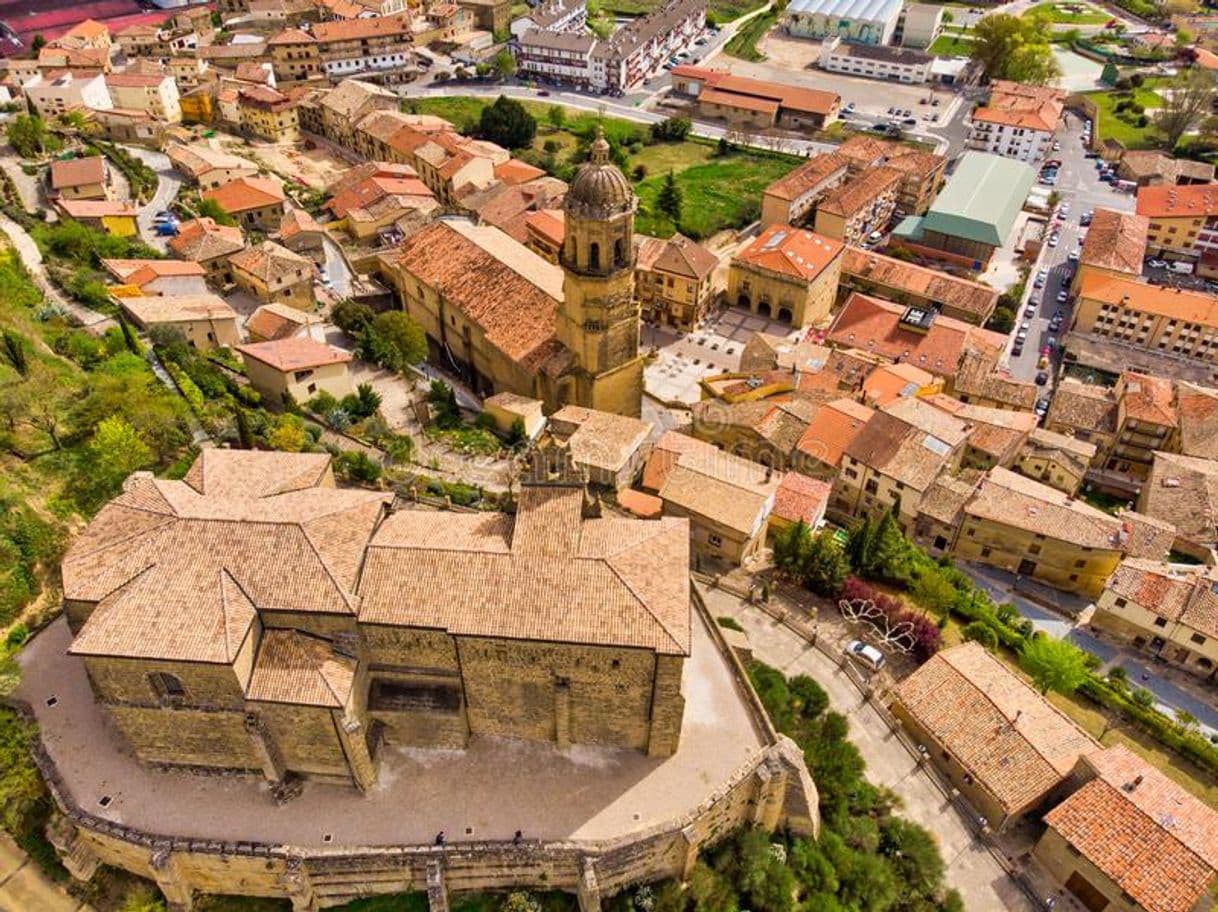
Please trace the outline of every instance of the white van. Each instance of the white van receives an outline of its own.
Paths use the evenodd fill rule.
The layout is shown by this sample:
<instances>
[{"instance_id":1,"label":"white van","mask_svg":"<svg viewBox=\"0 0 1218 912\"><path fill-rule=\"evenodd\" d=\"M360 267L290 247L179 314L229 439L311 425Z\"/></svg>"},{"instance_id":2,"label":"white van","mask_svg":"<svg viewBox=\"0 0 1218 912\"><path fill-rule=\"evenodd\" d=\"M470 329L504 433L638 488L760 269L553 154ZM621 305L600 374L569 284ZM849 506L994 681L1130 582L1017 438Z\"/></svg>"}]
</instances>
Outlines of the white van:
<instances>
[{"instance_id":1,"label":"white van","mask_svg":"<svg viewBox=\"0 0 1218 912\"><path fill-rule=\"evenodd\" d=\"M1192 274L1194 271L1194 264L1190 262L1180 261L1173 261L1168 264L1168 268L1175 272L1183 274Z\"/></svg>"},{"instance_id":2,"label":"white van","mask_svg":"<svg viewBox=\"0 0 1218 912\"><path fill-rule=\"evenodd\" d=\"M883 668L886 662L885 656L875 647L856 640L849 642L845 648L846 654L860 664L872 671L878 671Z\"/></svg>"}]
</instances>

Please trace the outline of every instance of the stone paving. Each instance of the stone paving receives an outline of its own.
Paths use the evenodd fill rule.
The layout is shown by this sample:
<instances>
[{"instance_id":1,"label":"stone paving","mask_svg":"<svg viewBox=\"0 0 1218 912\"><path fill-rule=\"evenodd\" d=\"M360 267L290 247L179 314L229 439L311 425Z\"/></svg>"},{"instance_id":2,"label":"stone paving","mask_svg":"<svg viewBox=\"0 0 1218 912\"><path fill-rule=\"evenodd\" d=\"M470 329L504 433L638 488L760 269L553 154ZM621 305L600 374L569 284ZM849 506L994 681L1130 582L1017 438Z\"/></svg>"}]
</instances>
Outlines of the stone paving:
<instances>
[{"instance_id":1,"label":"stone paving","mask_svg":"<svg viewBox=\"0 0 1218 912\"><path fill-rule=\"evenodd\" d=\"M333 846L428 844L443 830L452 844L465 840L508 839L520 828L532 839L602 839L636 832L672 819L694 808L762 750L764 742L734 674L695 612L691 658L686 663L683 687L686 704L679 751L669 759L653 759L639 752L582 745L561 752L552 744L476 737L466 751L386 748L378 788L366 796L352 788L307 781L301 796L280 807L274 803L264 780L241 776L210 776L150 769L128 753L94 700L81 660L65 654L71 638L63 617L37 635L19 655L24 677L16 696L33 707L44 743L75 803L102 818L154 832L208 839L261 841L319 847L331 833Z\"/></svg>"}]
</instances>

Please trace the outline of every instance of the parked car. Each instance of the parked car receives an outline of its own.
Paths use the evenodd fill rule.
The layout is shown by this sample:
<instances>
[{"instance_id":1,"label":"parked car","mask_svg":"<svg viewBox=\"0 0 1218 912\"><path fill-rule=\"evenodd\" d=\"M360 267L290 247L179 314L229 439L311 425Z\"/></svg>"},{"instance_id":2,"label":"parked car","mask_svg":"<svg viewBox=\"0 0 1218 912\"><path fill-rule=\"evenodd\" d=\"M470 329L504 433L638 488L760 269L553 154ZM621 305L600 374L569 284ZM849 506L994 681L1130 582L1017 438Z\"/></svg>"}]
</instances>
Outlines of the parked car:
<instances>
[{"instance_id":1,"label":"parked car","mask_svg":"<svg viewBox=\"0 0 1218 912\"><path fill-rule=\"evenodd\" d=\"M1043 386L1047 384L1049 378L1048 373L1044 371L1039 371L1036 375L1034 379L1035 384L1039 386Z\"/></svg>"},{"instance_id":2,"label":"parked car","mask_svg":"<svg viewBox=\"0 0 1218 912\"><path fill-rule=\"evenodd\" d=\"M845 646L845 653L851 658L860 664L874 672L883 668L886 663L886 657L875 647L853 639Z\"/></svg>"},{"instance_id":3,"label":"parked car","mask_svg":"<svg viewBox=\"0 0 1218 912\"><path fill-rule=\"evenodd\" d=\"M1050 402L1049 397L1041 397L1036 401L1034 412L1038 418L1042 418L1046 415L1049 408Z\"/></svg>"},{"instance_id":4,"label":"parked car","mask_svg":"<svg viewBox=\"0 0 1218 912\"><path fill-rule=\"evenodd\" d=\"M1023 316L1028 319L1035 317L1037 308L1035 302L1029 301L1029 302L1024 311Z\"/></svg>"},{"instance_id":5,"label":"parked car","mask_svg":"<svg viewBox=\"0 0 1218 912\"><path fill-rule=\"evenodd\" d=\"M1155 269L1167 268L1167 262L1164 260L1156 258L1151 258L1144 261L1147 267Z\"/></svg>"},{"instance_id":6,"label":"parked car","mask_svg":"<svg viewBox=\"0 0 1218 912\"><path fill-rule=\"evenodd\" d=\"M1017 341L1012 345L1011 352L1011 357L1018 357L1022 354L1023 348L1022 343Z\"/></svg>"},{"instance_id":7,"label":"parked car","mask_svg":"<svg viewBox=\"0 0 1218 912\"><path fill-rule=\"evenodd\" d=\"M1064 289L1058 292L1056 299L1057 303L1062 304L1067 303L1069 297L1067 291Z\"/></svg>"},{"instance_id":8,"label":"parked car","mask_svg":"<svg viewBox=\"0 0 1218 912\"><path fill-rule=\"evenodd\" d=\"M856 108L855 102L851 102L846 105L844 110L848 112L854 112Z\"/></svg>"},{"instance_id":9,"label":"parked car","mask_svg":"<svg viewBox=\"0 0 1218 912\"><path fill-rule=\"evenodd\" d=\"M1059 236L1056 232L1050 235L1047 243L1049 247L1054 248L1058 246L1059 240Z\"/></svg>"},{"instance_id":10,"label":"parked car","mask_svg":"<svg viewBox=\"0 0 1218 912\"><path fill-rule=\"evenodd\" d=\"M1062 163L1061 160L1052 159L1047 161L1046 161L1042 167L1045 168L1052 168L1056 169L1061 167Z\"/></svg>"},{"instance_id":11,"label":"parked car","mask_svg":"<svg viewBox=\"0 0 1218 912\"><path fill-rule=\"evenodd\" d=\"M1093 211L1087 211L1080 216L1080 227L1089 227L1092 223L1094 214Z\"/></svg>"},{"instance_id":12,"label":"parked car","mask_svg":"<svg viewBox=\"0 0 1218 912\"><path fill-rule=\"evenodd\" d=\"M1080 252L1077 248L1068 253L1068 262L1077 262L1080 257Z\"/></svg>"}]
</instances>

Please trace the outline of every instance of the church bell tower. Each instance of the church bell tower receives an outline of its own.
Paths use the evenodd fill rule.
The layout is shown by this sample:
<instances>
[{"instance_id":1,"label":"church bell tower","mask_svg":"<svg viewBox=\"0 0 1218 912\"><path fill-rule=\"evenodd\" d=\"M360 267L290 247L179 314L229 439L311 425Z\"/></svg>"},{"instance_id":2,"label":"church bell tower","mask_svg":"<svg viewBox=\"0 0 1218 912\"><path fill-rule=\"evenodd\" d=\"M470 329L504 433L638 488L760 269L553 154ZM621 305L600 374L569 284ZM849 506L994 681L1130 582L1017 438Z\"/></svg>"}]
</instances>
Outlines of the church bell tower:
<instances>
[{"instance_id":1,"label":"church bell tower","mask_svg":"<svg viewBox=\"0 0 1218 912\"><path fill-rule=\"evenodd\" d=\"M625 175L609 159L609 146L599 127L588 164L581 167L564 198L565 235L559 261L564 273L564 299L558 312L557 329L558 338L575 357L575 385L569 400L575 404L636 417L641 409L643 361L639 353L640 309L634 298L634 268L633 223L638 201Z\"/></svg>"}]
</instances>

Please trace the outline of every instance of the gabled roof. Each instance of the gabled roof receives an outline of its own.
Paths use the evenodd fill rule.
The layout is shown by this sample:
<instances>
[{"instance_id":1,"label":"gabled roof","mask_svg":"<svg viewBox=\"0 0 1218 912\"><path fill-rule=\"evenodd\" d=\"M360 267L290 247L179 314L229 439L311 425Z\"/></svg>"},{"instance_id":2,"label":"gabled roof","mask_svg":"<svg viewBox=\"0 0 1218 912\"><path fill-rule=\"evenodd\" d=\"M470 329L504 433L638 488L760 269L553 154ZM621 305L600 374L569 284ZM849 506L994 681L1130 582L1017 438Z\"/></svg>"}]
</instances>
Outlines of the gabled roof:
<instances>
[{"instance_id":1,"label":"gabled roof","mask_svg":"<svg viewBox=\"0 0 1218 912\"><path fill-rule=\"evenodd\" d=\"M1008 814L1025 810L1061 782L1071 772L1081 755L1095 749L1098 744L976 641L940 651L896 687L901 705Z\"/></svg>"},{"instance_id":2,"label":"gabled roof","mask_svg":"<svg viewBox=\"0 0 1218 912\"><path fill-rule=\"evenodd\" d=\"M51 182L52 189L58 190L105 183L105 160L100 156L89 156L87 157L53 161L50 168Z\"/></svg>"},{"instance_id":3,"label":"gabled roof","mask_svg":"<svg viewBox=\"0 0 1218 912\"><path fill-rule=\"evenodd\" d=\"M236 320L236 313L222 298L214 294L199 294L120 298L120 304L140 325L167 323Z\"/></svg>"},{"instance_id":4,"label":"gabled roof","mask_svg":"<svg viewBox=\"0 0 1218 912\"><path fill-rule=\"evenodd\" d=\"M450 634L639 648L674 655L689 655L691 627L688 566L688 521L675 518L647 521L612 518L581 520L583 493L581 486L524 486L514 521L502 514L445 514L441 523L431 511L400 510L386 519L368 548L360 583L360 623L440 629Z\"/></svg>"},{"instance_id":5,"label":"gabled roof","mask_svg":"<svg viewBox=\"0 0 1218 912\"><path fill-rule=\"evenodd\" d=\"M1218 813L1122 745L1088 753L1082 761L1096 776L1045 816L1045 822L1145 912L1190 912L1211 889L1218 875Z\"/></svg>"},{"instance_id":6,"label":"gabled roof","mask_svg":"<svg viewBox=\"0 0 1218 912\"><path fill-rule=\"evenodd\" d=\"M69 200L60 198L55 204L68 216L74 218L86 218L125 217L135 218L137 214L135 207L129 202L105 200Z\"/></svg>"},{"instance_id":7,"label":"gabled roof","mask_svg":"<svg viewBox=\"0 0 1218 912\"><path fill-rule=\"evenodd\" d=\"M999 295L998 290L988 285L951 275L932 268L922 266L855 247L847 247L843 256L842 272L883 286L912 294L945 307L968 314L980 325L987 321L994 309Z\"/></svg>"},{"instance_id":8,"label":"gabled roof","mask_svg":"<svg viewBox=\"0 0 1218 912\"><path fill-rule=\"evenodd\" d=\"M1142 487L1139 503L1139 510L1150 516L1175 524L1181 537L1209 546L1218 543L1218 461L1156 451L1149 477Z\"/></svg>"},{"instance_id":9,"label":"gabled roof","mask_svg":"<svg viewBox=\"0 0 1218 912\"><path fill-rule=\"evenodd\" d=\"M705 247L677 233L666 240L635 234L636 268L645 271L659 271L696 280L702 280L710 276L719 264L719 259Z\"/></svg>"},{"instance_id":10,"label":"gabled roof","mask_svg":"<svg viewBox=\"0 0 1218 912\"><path fill-rule=\"evenodd\" d=\"M841 254L845 246L842 242L813 232L784 225L775 225L766 229L744 250L737 255L734 261L803 280L811 280L821 273L833 260Z\"/></svg>"},{"instance_id":11,"label":"gabled roof","mask_svg":"<svg viewBox=\"0 0 1218 912\"><path fill-rule=\"evenodd\" d=\"M305 278L311 280L313 271L313 261L284 247L277 243L268 240L256 246L250 246L232 255L229 260L231 266L260 280L269 286L274 286L282 282L292 284L301 280L296 274L304 270Z\"/></svg>"},{"instance_id":12,"label":"gabled roof","mask_svg":"<svg viewBox=\"0 0 1218 912\"><path fill-rule=\"evenodd\" d=\"M353 592L359 558L390 497L382 493L317 487L329 458L293 454L214 450L199 459L182 482L131 476L123 493L106 505L73 544L63 562L64 597L97 604L70 648L72 653L231 664L245 642L258 609L354 614L356 602Z\"/></svg>"},{"instance_id":13,"label":"gabled roof","mask_svg":"<svg viewBox=\"0 0 1218 912\"><path fill-rule=\"evenodd\" d=\"M1119 519L1061 491L1000 467L993 467L978 486L976 495L964 509L969 515L1001 525L1098 550L1119 551L1123 544L1123 525Z\"/></svg>"},{"instance_id":14,"label":"gabled roof","mask_svg":"<svg viewBox=\"0 0 1218 912\"><path fill-rule=\"evenodd\" d=\"M120 282L141 287L159 278L172 277L203 277L206 271L198 262L185 260L133 259L123 259L105 258L100 261L102 266Z\"/></svg>"},{"instance_id":15,"label":"gabled roof","mask_svg":"<svg viewBox=\"0 0 1218 912\"><path fill-rule=\"evenodd\" d=\"M263 342L242 344L236 347L243 356L259 361L283 373L348 362L353 359L350 353L308 338L288 337Z\"/></svg>"},{"instance_id":16,"label":"gabled roof","mask_svg":"<svg viewBox=\"0 0 1218 912\"><path fill-rule=\"evenodd\" d=\"M336 654L331 642L298 630L269 629L264 631L246 691L247 698L253 701L324 707L334 709L344 709L351 697L356 671L356 659Z\"/></svg>"},{"instance_id":17,"label":"gabled roof","mask_svg":"<svg viewBox=\"0 0 1218 912\"><path fill-rule=\"evenodd\" d=\"M246 331L269 341L296 335L306 326L325 323L320 316L308 313L286 304L276 302L260 306L246 321Z\"/></svg>"},{"instance_id":18,"label":"gabled roof","mask_svg":"<svg viewBox=\"0 0 1218 912\"><path fill-rule=\"evenodd\" d=\"M765 195L792 202L798 199L804 194L818 187L824 182L836 177L842 177L849 164L847 158L835 153L813 154L806 162L768 186L764 191Z\"/></svg>"},{"instance_id":19,"label":"gabled roof","mask_svg":"<svg viewBox=\"0 0 1218 912\"><path fill-rule=\"evenodd\" d=\"M1185 381L1178 381L1176 385L1176 402L1177 406L1180 450L1185 455L1211 459L1218 458L1218 390L1199 386Z\"/></svg>"},{"instance_id":20,"label":"gabled roof","mask_svg":"<svg viewBox=\"0 0 1218 912\"><path fill-rule=\"evenodd\" d=\"M1147 246L1147 236L1149 220L1146 216L1097 207L1080 253L1080 264L1129 274L1136 277L1140 277Z\"/></svg>"},{"instance_id":21,"label":"gabled roof","mask_svg":"<svg viewBox=\"0 0 1218 912\"><path fill-rule=\"evenodd\" d=\"M784 476L775 494L775 500L772 514L793 523L800 521L810 524L814 523L818 517L823 516L824 508L830 497L832 486L827 482L811 478L798 472L791 471Z\"/></svg>"},{"instance_id":22,"label":"gabled roof","mask_svg":"<svg viewBox=\"0 0 1218 912\"><path fill-rule=\"evenodd\" d=\"M977 151L966 151L960 157L955 171L929 209L921 224L924 230L930 230L1000 248L1009 236L1035 179L1035 174L1030 166L1020 161Z\"/></svg>"},{"instance_id":23,"label":"gabled roof","mask_svg":"<svg viewBox=\"0 0 1218 912\"><path fill-rule=\"evenodd\" d=\"M184 222L181 226L178 235L170 239L168 246L175 253L183 258L200 262L204 262L239 251L245 246L241 229L236 226L220 226L210 216Z\"/></svg>"},{"instance_id":24,"label":"gabled roof","mask_svg":"<svg viewBox=\"0 0 1218 912\"><path fill-rule=\"evenodd\" d=\"M796 448L800 453L817 459L831 466L839 465L842 454L863 429L875 413L873 409L852 399L843 398L822 405L811 418Z\"/></svg>"},{"instance_id":25,"label":"gabled roof","mask_svg":"<svg viewBox=\"0 0 1218 912\"><path fill-rule=\"evenodd\" d=\"M232 214L274 205L282 205L286 198L283 188L278 181L267 178L247 176L241 177L215 188L203 192L202 198L213 200L226 212Z\"/></svg>"},{"instance_id":26,"label":"gabled roof","mask_svg":"<svg viewBox=\"0 0 1218 912\"><path fill-rule=\"evenodd\" d=\"M1181 186L1166 184L1140 187L1138 191L1136 209L1137 213L1150 219L1161 218L1183 218L1200 219L1218 214L1218 184L1209 183Z\"/></svg>"},{"instance_id":27,"label":"gabled roof","mask_svg":"<svg viewBox=\"0 0 1218 912\"><path fill-rule=\"evenodd\" d=\"M1218 326L1218 297L1204 292L1149 284L1135 279L1084 272L1079 289L1079 297L1190 323L1199 323L1211 327Z\"/></svg>"}]
</instances>

